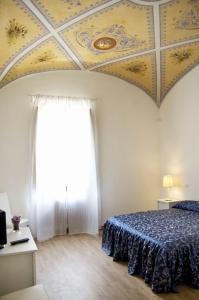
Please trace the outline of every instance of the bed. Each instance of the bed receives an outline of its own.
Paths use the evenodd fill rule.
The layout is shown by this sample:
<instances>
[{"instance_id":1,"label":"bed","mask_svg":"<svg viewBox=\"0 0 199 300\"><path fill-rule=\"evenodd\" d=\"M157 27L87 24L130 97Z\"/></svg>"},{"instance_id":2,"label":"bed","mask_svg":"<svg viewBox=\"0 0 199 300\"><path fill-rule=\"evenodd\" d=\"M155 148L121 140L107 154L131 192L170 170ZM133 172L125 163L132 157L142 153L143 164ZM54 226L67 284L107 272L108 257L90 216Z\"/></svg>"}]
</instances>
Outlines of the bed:
<instances>
[{"instance_id":1,"label":"bed","mask_svg":"<svg viewBox=\"0 0 199 300\"><path fill-rule=\"evenodd\" d=\"M116 216L107 220L104 225L102 243L102 247L106 254L113 257L114 260L128 261L128 273L132 275L137 274L141 275L144 279L151 287L154 292L176 292L176 286L182 283L188 284L195 288L199 288L199 202L195 201L181 201L172 208L167 210L140 212Z\"/></svg>"}]
</instances>

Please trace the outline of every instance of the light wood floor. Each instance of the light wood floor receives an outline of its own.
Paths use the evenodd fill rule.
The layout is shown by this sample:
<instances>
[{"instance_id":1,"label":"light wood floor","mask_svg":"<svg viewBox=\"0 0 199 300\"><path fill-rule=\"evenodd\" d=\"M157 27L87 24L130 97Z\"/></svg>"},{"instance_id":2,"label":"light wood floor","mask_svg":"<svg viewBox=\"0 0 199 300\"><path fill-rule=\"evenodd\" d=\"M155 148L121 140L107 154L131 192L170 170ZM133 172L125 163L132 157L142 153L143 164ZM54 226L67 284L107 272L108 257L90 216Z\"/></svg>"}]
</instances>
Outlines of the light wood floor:
<instances>
[{"instance_id":1,"label":"light wood floor","mask_svg":"<svg viewBox=\"0 0 199 300\"><path fill-rule=\"evenodd\" d=\"M49 296L50 300L96 300L100 299L107 300L192 300L199 300L199 291L185 286L180 286L178 294L168 293L170 294L154 294L148 286L144 283L143 279L136 276L130 276L127 272L127 263L119 263L113 262L112 258L105 255L101 248L101 237L97 237L86 235L76 235L74 236L66 236L58 237L46 242L38 243L39 249L36 259L37 267L37 282L43 284Z\"/></svg>"}]
</instances>

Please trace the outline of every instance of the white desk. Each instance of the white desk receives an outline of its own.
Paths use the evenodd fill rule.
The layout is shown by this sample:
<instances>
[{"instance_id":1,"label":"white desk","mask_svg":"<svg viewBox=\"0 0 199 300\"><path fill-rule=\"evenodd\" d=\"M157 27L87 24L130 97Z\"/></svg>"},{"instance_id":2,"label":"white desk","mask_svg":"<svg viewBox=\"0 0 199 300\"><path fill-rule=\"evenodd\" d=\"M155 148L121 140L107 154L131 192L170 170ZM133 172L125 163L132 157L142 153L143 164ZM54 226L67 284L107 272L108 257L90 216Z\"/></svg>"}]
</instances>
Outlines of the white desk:
<instances>
[{"instance_id":1,"label":"white desk","mask_svg":"<svg viewBox=\"0 0 199 300\"><path fill-rule=\"evenodd\" d=\"M7 238L8 242L4 249L0 249L0 296L9 293L25 288L29 287L35 284L35 253L38 249L33 239L29 228L27 227L21 228L20 227L20 231L13 232L12 230L7 230ZM19 244L14 246L10 246L10 241L11 241L28 237L29 239L28 243Z\"/></svg>"}]
</instances>

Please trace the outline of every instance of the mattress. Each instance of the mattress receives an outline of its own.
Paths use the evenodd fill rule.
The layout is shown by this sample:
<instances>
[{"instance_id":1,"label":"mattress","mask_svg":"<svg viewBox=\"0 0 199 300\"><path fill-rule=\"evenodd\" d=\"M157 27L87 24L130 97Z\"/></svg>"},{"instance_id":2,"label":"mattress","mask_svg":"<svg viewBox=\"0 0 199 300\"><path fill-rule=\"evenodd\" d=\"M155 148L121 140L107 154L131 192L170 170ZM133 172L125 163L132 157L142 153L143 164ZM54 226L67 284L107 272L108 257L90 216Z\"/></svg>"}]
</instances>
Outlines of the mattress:
<instances>
[{"instance_id":1,"label":"mattress","mask_svg":"<svg viewBox=\"0 0 199 300\"><path fill-rule=\"evenodd\" d=\"M186 283L196 288L199 288L199 203L195 201L185 201L178 204L174 208L167 210L140 212L116 216L107 220L104 225L102 243L102 247L106 254L113 257L116 260L124 260L128 261L128 271L130 275L139 274L144 278L145 282L149 284L154 292L163 292L176 291L176 286L181 283Z\"/></svg>"}]
</instances>

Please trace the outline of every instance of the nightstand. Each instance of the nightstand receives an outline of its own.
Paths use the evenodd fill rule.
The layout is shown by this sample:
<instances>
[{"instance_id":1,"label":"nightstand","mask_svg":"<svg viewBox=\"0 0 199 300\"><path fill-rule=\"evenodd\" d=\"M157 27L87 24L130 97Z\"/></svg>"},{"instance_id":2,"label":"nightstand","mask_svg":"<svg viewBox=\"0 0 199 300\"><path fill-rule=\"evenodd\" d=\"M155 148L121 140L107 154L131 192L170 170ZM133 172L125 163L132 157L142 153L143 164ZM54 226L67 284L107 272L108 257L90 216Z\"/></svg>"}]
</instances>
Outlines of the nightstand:
<instances>
[{"instance_id":1,"label":"nightstand","mask_svg":"<svg viewBox=\"0 0 199 300\"><path fill-rule=\"evenodd\" d=\"M165 209L169 209L173 207L171 206L173 206L179 202L179 200L173 199L158 199L157 202L157 206L158 210Z\"/></svg>"}]
</instances>

